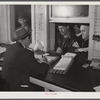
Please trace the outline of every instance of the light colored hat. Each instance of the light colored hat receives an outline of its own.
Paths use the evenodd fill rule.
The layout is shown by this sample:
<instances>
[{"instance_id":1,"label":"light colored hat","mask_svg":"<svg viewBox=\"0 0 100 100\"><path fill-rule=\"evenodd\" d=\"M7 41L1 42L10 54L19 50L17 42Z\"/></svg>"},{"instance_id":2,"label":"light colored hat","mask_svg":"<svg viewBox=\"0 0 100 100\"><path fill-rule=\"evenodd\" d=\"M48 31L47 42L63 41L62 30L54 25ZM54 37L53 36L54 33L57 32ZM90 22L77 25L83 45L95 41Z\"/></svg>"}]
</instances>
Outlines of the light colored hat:
<instances>
[{"instance_id":1,"label":"light colored hat","mask_svg":"<svg viewBox=\"0 0 100 100\"><path fill-rule=\"evenodd\" d=\"M28 31L24 28L21 27L17 29L16 30L14 33L14 39L13 37L12 41L17 41L26 37L29 36L32 30Z\"/></svg>"}]
</instances>

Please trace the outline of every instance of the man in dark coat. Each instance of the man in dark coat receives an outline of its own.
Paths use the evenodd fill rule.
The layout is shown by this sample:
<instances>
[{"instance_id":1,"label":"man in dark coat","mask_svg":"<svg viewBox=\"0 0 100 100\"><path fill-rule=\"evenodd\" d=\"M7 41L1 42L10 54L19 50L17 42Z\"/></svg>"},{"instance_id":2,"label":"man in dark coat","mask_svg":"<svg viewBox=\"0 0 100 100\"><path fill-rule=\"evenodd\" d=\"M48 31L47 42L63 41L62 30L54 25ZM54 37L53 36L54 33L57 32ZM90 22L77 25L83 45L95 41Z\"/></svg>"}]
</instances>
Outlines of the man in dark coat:
<instances>
[{"instance_id":1,"label":"man in dark coat","mask_svg":"<svg viewBox=\"0 0 100 100\"><path fill-rule=\"evenodd\" d=\"M68 25L62 26L64 25L59 25L58 28L59 31L57 35L56 43L55 48L57 53L64 54L69 51L71 47L73 47L74 44L75 46L76 47L75 41L76 43L75 38L74 36L75 36L73 31L70 31L74 29L70 29L72 28Z\"/></svg>"},{"instance_id":2,"label":"man in dark coat","mask_svg":"<svg viewBox=\"0 0 100 100\"><path fill-rule=\"evenodd\" d=\"M14 35L14 41L16 41L16 43L11 45L8 47L4 56L4 59L2 69L2 78L6 80L8 83L11 91L12 90L16 91L19 90L17 91L24 90L37 90L33 87L35 86L31 86L29 80L29 76L44 76L46 73L48 69L48 66L42 58L42 61L44 61L40 63L35 59L34 54L35 53L27 49L30 44L30 35L31 31L28 31L24 28L21 28L17 29Z\"/></svg>"},{"instance_id":3,"label":"man in dark coat","mask_svg":"<svg viewBox=\"0 0 100 100\"><path fill-rule=\"evenodd\" d=\"M82 42L79 48L78 48L74 51L77 52L78 56L79 54L81 58L87 60L88 58L88 53L89 39L89 26L87 25L82 25L81 24L80 29L82 36Z\"/></svg>"}]
</instances>

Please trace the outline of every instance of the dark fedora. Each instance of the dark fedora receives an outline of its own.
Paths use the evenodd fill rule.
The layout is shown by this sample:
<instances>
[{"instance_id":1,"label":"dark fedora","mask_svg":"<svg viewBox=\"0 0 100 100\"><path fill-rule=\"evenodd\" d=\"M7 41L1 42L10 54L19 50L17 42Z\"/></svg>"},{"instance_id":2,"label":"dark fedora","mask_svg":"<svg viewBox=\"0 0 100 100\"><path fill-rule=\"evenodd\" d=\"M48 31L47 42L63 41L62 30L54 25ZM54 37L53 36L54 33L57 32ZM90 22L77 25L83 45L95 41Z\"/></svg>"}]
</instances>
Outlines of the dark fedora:
<instances>
[{"instance_id":1,"label":"dark fedora","mask_svg":"<svg viewBox=\"0 0 100 100\"><path fill-rule=\"evenodd\" d=\"M21 27L17 29L16 30L14 33L14 39L13 37L12 41L17 41L25 38L30 35L32 30L28 31L24 28Z\"/></svg>"}]
</instances>

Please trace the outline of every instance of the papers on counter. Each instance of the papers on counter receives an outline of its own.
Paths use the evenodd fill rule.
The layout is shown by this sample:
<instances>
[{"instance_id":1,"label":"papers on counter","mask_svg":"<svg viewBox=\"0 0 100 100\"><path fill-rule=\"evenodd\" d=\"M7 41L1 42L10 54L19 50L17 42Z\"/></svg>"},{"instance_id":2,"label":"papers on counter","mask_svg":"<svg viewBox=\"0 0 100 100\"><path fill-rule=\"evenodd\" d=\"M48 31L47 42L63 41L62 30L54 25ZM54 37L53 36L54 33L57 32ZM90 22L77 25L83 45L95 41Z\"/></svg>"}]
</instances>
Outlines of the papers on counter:
<instances>
[{"instance_id":1,"label":"papers on counter","mask_svg":"<svg viewBox=\"0 0 100 100\"><path fill-rule=\"evenodd\" d=\"M100 69L100 61L95 59L95 60L92 61L90 65L91 66L95 69Z\"/></svg>"},{"instance_id":2,"label":"papers on counter","mask_svg":"<svg viewBox=\"0 0 100 100\"><path fill-rule=\"evenodd\" d=\"M100 92L100 86L97 86L93 88L97 91L95 92Z\"/></svg>"},{"instance_id":3,"label":"papers on counter","mask_svg":"<svg viewBox=\"0 0 100 100\"><path fill-rule=\"evenodd\" d=\"M45 56L47 60L49 65L50 65L60 57L54 56L50 56L50 54L49 53L45 53L40 55L38 54L36 54L34 55L37 60L39 61L40 60L41 61L42 56Z\"/></svg>"},{"instance_id":4,"label":"papers on counter","mask_svg":"<svg viewBox=\"0 0 100 100\"><path fill-rule=\"evenodd\" d=\"M68 57L64 58L65 57L61 58L62 59L58 62L60 63L56 63L58 64L53 68L56 70L66 70L66 68L68 68L72 60L72 58L66 58Z\"/></svg>"},{"instance_id":5,"label":"papers on counter","mask_svg":"<svg viewBox=\"0 0 100 100\"><path fill-rule=\"evenodd\" d=\"M69 57L73 58L78 54L74 53L67 53L63 56L68 57Z\"/></svg>"},{"instance_id":6,"label":"papers on counter","mask_svg":"<svg viewBox=\"0 0 100 100\"><path fill-rule=\"evenodd\" d=\"M51 73L64 74L65 74L72 64L74 60L74 59L77 54L73 53L66 53L65 56L64 54L60 60L50 72Z\"/></svg>"}]
</instances>

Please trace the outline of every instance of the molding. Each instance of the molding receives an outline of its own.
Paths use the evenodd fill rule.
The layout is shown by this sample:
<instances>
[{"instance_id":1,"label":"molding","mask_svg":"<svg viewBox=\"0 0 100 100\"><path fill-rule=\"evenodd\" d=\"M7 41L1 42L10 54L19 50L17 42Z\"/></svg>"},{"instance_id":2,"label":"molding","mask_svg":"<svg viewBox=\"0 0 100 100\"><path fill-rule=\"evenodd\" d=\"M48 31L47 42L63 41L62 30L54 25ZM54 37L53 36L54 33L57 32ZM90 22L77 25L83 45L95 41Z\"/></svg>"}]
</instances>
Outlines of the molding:
<instances>
[{"instance_id":1,"label":"molding","mask_svg":"<svg viewBox=\"0 0 100 100\"><path fill-rule=\"evenodd\" d=\"M95 10L95 6L91 5L90 7L89 14L90 19L90 23L89 36L89 49L88 53L89 51L88 55L88 59L91 60L92 60L93 56L93 47L94 49L93 37L92 37L94 33L94 22Z\"/></svg>"}]
</instances>

